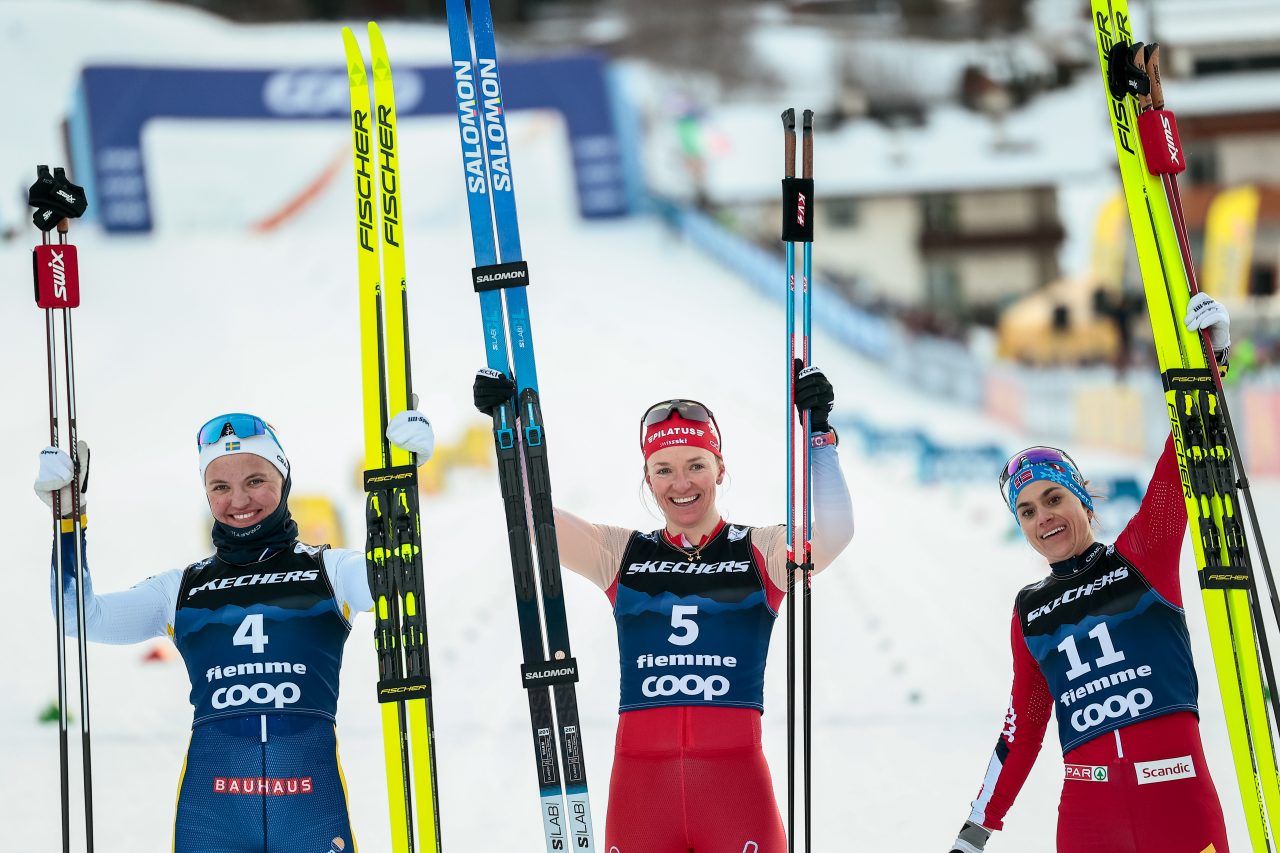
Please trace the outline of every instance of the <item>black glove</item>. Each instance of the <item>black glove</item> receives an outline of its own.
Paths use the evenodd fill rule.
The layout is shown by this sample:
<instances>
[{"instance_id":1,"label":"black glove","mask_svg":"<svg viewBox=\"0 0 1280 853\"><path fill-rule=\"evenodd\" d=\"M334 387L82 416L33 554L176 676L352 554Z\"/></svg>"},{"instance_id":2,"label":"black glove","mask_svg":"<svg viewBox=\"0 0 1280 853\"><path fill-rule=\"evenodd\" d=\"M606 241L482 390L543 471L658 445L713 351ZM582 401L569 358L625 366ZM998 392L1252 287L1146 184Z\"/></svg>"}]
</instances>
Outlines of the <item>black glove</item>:
<instances>
[{"instance_id":1,"label":"black glove","mask_svg":"<svg viewBox=\"0 0 1280 853\"><path fill-rule=\"evenodd\" d=\"M51 175L48 166L38 166L38 179L29 189L28 200L30 205L38 209L32 220L42 230L48 231L55 227L64 218L79 218L87 209L87 201L83 188L70 182L66 177L64 168L56 167Z\"/></svg>"},{"instance_id":2,"label":"black glove","mask_svg":"<svg viewBox=\"0 0 1280 853\"><path fill-rule=\"evenodd\" d=\"M511 400L516 391L516 384L502 372L489 368L478 369L473 385L473 395L474 405L481 413L492 416L493 412L501 405Z\"/></svg>"},{"instance_id":3,"label":"black glove","mask_svg":"<svg viewBox=\"0 0 1280 853\"><path fill-rule=\"evenodd\" d=\"M966 821L952 847L951 853L983 853L986 843L990 837L992 831L971 821Z\"/></svg>"},{"instance_id":4,"label":"black glove","mask_svg":"<svg viewBox=\"0 0 1280 853\"><path fill-rule=\"evenodd\" d=\"M806 410L811 413L810 426L810 433L824 433L830 430L828 417L834 402L834 388L817 366L802 367L801 359L795 359L793 365L796 377L794 386L795 406L802 416Z\"/></svg>"}]
</instances>

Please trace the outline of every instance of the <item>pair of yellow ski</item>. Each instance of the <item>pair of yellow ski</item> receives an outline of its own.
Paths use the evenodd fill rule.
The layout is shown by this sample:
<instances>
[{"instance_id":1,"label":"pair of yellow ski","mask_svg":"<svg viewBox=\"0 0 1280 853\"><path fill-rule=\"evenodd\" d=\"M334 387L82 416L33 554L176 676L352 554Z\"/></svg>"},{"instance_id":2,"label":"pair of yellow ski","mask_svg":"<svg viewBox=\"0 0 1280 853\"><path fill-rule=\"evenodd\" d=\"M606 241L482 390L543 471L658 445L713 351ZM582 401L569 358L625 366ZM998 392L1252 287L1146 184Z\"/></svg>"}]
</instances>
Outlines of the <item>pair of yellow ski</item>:
<instances>
[{"instance_id":1,"label":"pair of yellow ski","mask_svg":"<svg viewBox=\"0 0 1280 853\"><path fill-rule=\"evenodd\" d=\"M393 853L414 852L415 818L419 851L441 851L433 739L433 720L424 604L416 464L410 453L388 443L384 433L391 417L413 407L409 350L396 114L390 62L377 24L368 24L372 64L372 88L359 44L349 27L342 29L350 88L355 187L364 426L367 542L366 555L375 607L375 644L379 662L378 697L381 707Z\"/></svg>"},{"instance_id":2,"label":"pair of yellow ski","mask_svg":"<svg viewBox=\"0 0 1280 853\"><path fill-rule=\"evenodd\" d=\"M1126 0L1092 0L1095 34L1115 144L1149 311L1186 502L1210 639L1252 848L1257 853L1272 850L1276 819L1280 816L1280 787L1266 685L1275 688L1259 600L1236 498L1238 460L1214 359L1201 334L1186 330L1182 321L1196 284L1174 170L1181 152L1171 114L1163 113L1156 45L1136 49ZM1138 122L1153 134L1154 148L1144 151Z\"/></svg>"}]
</instances>

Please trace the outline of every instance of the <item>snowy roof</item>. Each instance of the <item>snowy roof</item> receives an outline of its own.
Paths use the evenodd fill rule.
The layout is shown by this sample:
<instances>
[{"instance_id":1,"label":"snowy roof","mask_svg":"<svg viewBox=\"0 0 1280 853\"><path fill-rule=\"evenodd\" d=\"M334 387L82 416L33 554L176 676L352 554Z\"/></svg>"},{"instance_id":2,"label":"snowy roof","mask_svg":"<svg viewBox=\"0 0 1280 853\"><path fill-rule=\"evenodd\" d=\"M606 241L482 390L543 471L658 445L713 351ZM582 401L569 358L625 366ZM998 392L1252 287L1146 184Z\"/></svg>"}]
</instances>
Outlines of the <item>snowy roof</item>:
<instances>
[{"instance_id":1,"label":"snowy roof","mask_svg":"<svg viewBox=\"0 0 1280 853\"><path fill-rule=\"evenodd\" d=\"M1280 71L1258 71L1254 72L1216 75L1193 78L1165 78L1164 92L1170 108L1175 114L1189 117L1262 112L1280 109Z\"/></svg>"},{"instance_id":2,"label":"snowy roof","mask_svg":"<svg viewBox=\"0 0 1280 853\"><path fill-rule=\"evenodd\" d=\"M1172 0L1156 3L1154 36L1145 13L1147 4L1133 10L1135 36L1142 40L1141 32L1172 47L1241 43L1280 42L1280 5L1273 0Z\"/></svg>"},{"instance_id":3,"label":"snowy roof","mask_svg":"<svg viewBox=\"0 0 1280 853\"><path fill-rule=\"evenodd\" d=\"M1090 77L1073 87L1041 97L1023 109L1010 113L1002 123L956 106L939 107L929 112L923 127L890 128L870 120L852 121L835 131L818 130L815 135L814 171L821 196L862 196L1043 186L1101 174L1114 167L1114 157L1100 82ZM782 129L779 115L785 104L761 103L717 108L706 117L703 134L708 160L707 189L718 202L737 203L776 199L782 164ZM650 179L660 191L677 193L688 184L677 159L661 165L661 154L650 151Z\"/></svg>"}]
</instances>

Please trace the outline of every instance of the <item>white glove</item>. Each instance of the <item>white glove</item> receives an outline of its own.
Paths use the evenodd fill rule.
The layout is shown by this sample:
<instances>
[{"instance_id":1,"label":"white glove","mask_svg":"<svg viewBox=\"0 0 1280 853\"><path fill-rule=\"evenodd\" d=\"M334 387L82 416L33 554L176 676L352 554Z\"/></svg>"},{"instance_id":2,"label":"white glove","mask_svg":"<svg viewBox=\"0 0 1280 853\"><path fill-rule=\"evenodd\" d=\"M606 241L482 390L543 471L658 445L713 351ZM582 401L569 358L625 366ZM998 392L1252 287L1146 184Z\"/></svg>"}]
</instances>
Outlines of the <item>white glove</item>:
<instances>
[{"instance_id":1,"label":"white glove","mask_svg":"<svg viewBox=\"0 0 1280 853\"><path fill-rule=\"evenodd\" d=\"M966 821L953 845L951 853L983 853L987 841L990 837L992 831L971 821Z\"/></svg>"},{"instance_id":2,"label":"white glove","mask_svg":"<svg viewBox=\"0 0 1280 853\"><path fill-rule=\"evenodd\" d=\"M1188 301L1187 315L1184 321L1187 328L1193 331L1208 330L1212 349L1220 364L1223 360L1222 353L1229 349L1231 341L1230 334L1230 318L1226 308L1206 293L1200 291Z\"/></svg>"},{"instance_id":3,"label":"white glove","mask_svg":"<svg viewBox=\"0 0 1280 853\"><path fill-rule=\"evenodd\" d=\"M38 475L33 487L39 498L52 510L53 504L52 492L58 490L60 494L60 509L63 517L71 517L73 509L70 483L73 478L73 463L69 454L59 448L47 447L40 452ZM81 461L80 472L80 498L79 507L81 514L85 512L90 453L87 442L82 440L77 443L78 450L77 455Z\"/></svg>"},{"instance_id":4,"label":"white glove","mask_svg":"<svg viewBox=\"0 0 1280 853\"><path fill-rule=\"evenodd\" d=\"M396 446L409 452L418 454L417 462L420 466L429 459L433 453L435 440L434 431L427 417L419 411L411 409L399 413L389 423L386 434L387 439Z\"/></svg>"}]
</instances>

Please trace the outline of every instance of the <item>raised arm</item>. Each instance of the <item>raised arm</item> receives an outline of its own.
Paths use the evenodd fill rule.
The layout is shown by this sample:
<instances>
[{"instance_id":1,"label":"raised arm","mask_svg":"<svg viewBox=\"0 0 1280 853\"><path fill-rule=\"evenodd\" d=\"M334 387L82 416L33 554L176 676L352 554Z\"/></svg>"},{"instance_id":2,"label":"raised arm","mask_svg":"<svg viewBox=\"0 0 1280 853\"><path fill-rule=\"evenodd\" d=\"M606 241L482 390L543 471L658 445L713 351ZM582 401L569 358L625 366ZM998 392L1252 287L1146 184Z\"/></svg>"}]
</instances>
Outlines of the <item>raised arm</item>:
<instances>
[{"instance_id":1,"label":"raised arm","mask_svg":"<svg viewBox=\"0 0 1280 853\"><path fill-rule=\"evenodd\" d=\"M624 551L633 531L625 528L592 524L577 516L557 507L554 511L557 539L561 562L564 567L590 580L602 590L607 592L617 576Z\"/></svg>"},{"instance_id":2,"label":"raised arm","mask_svg":"<svg viewBox=\"0 0 1280 853\"><path fill-rule=\"evenodd\" d=\"M1187 526L1187 513L1177 461L1171 436L1166 442L1138 511L1117 538L1115 544L1116 550L1138 568L1159 594L1177 606L1182 604L1178 572L1178 563Z\"/></svg>"},{"instance_id":3,"label":"raised arm","mask_svg":"<svg viewBox=\"0 0 1280 853\"><path fill-rule=\"evenodd\" d=\"M99 595L95 593L88 567L85 540L82 532L80 553L84 559L83 591L87 640L108 644L131 644L171 634L182 570L176 569L146 579L127 590ZM61 548L63 563L63 599L67 636L76 636L78 632L75 580L75 533L65 529L55 546ZM51 570L51 610L56 614L56 598L58 594L56 572Z\"/></svg>"},{"instance_id":4,"label":"raised arm","mask_svg":"<svg viewBox=\"0 0 1280 853\"><path fill-rule=\"evenodd\" d=\"M828 567L852 540L854 529L852 501L839 463L838 452L834 444L811 449L812 477L812 525L810 541L815 575ZM763 551L770 578L779 589L786 590L786 545L785 526L760 528L756 541Z\"/></svg>"}]
</instances>

